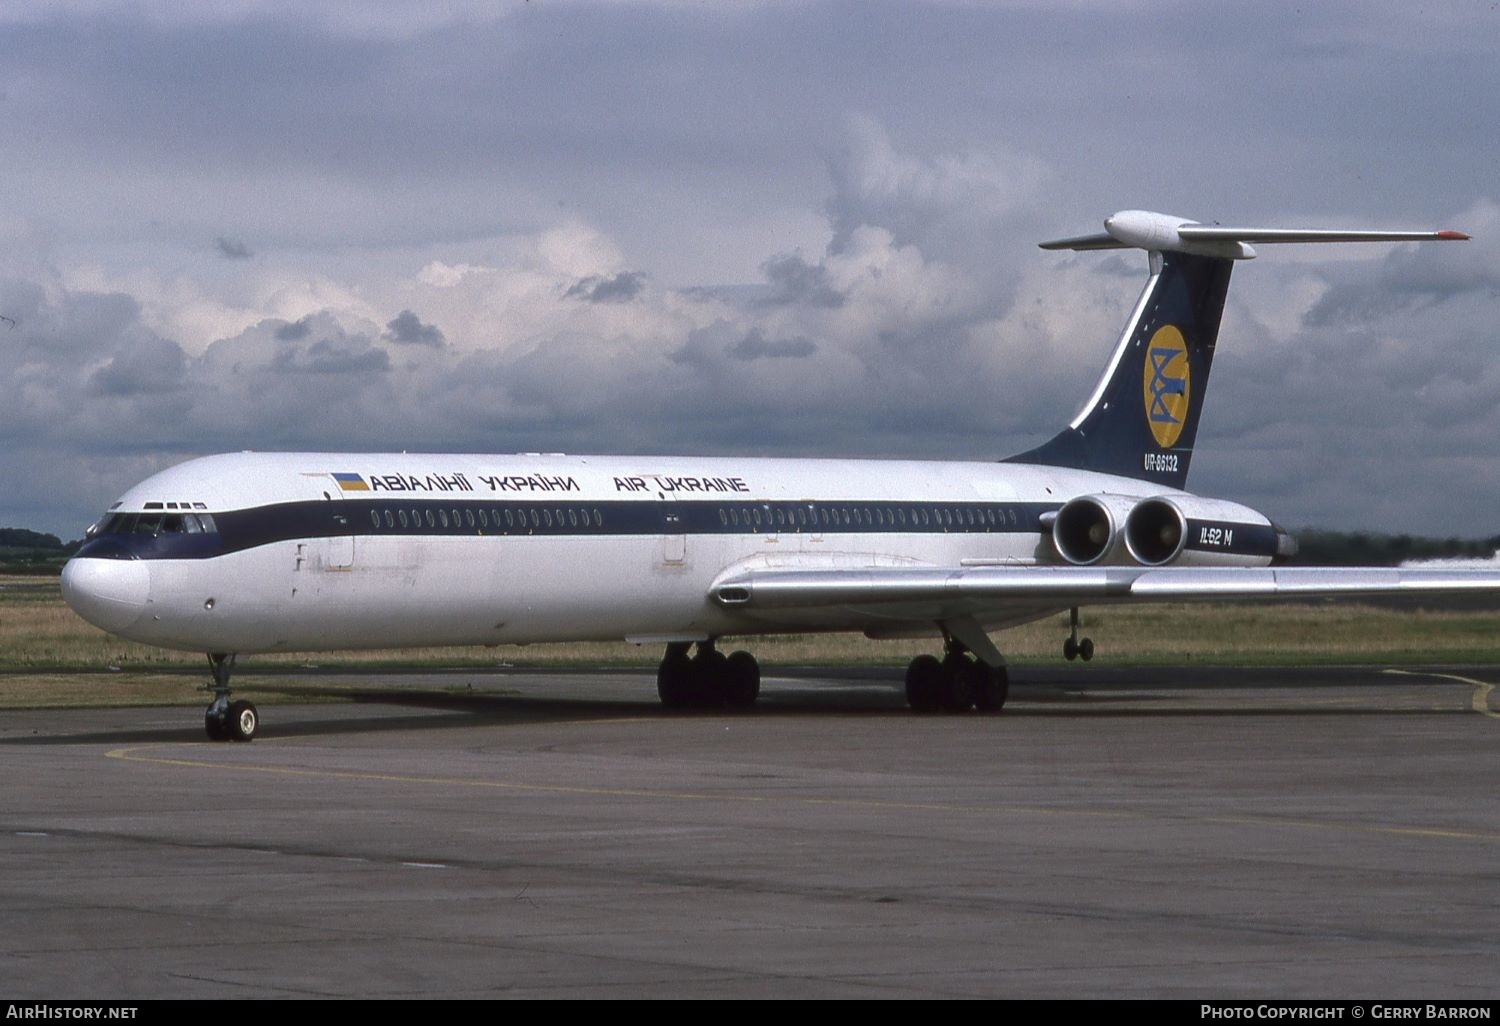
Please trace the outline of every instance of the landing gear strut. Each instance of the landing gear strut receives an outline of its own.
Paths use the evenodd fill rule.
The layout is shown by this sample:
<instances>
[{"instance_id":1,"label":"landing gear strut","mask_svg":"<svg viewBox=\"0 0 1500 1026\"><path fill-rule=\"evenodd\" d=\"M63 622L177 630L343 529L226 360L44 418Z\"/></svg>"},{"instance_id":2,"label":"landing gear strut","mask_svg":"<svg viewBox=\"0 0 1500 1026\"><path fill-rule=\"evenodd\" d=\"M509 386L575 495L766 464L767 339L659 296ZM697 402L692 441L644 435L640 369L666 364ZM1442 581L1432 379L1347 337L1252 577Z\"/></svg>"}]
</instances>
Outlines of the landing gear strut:
<instances>
[{"instance_id":1,"label":"landing gear strut","mask_svg":"<svg viewBox=\"0 0 1500 1026\"><path fill-rule=\"evenodd\" d=\"M258 732L259 724L258 712L252 702L242 700L231 702L229 681L235 660L235 654L208 654L212 675L212 682L204 688L213 692L214 698L205 713L205 729L210 740L217 741L230 740L246 742L252 740Z\"/></svg>"},{"instance_id":2,"label":"landing gear strut","mask_svg":"<svg viewBox=\"0 0 1500 1026\"><path fill-rule=\"evenodd\" d=\"M1094 642L1089 638L1085 637L1080 640L1078 636L1079 624L1078 607L1072 607L1070 611L1070 635L1065 641L1063 647L1063 653L1066 660L1071 661L1080 658L1086 662L1092 660L1094 653Z\"/></svg>"},{"instance_id":3,"label":"landing gear strut","mask_svg":"<svg viewBox=\"0 0 1500 1026\"><path fill-rule=\"evenodd\" d=\"M945 655L941 661L932 655L917 656L908 666L905 685L908 704L914 712L929 713L941 711L959 714L974 709L983 712L998 711L1003 707L1008 696L1008 672L1004 666L992 667L979 660L957 639L950 636L945 639Z\"/></svg>"},{"instance_id":4,"label":"landing gear strut","mask_svg":"<svg viewBox=\"0 0 1500 1026\"><path fill-rule=\"evenodd\" d=\"M727 656L717 650L713 639L696 643L696 651L689 657L690 643L670 643L658 671L658 693L664 708L747 709L754 705L760 691L760 669L755 658L746 651L737 651Z\"/></svg>"}]
</instances>

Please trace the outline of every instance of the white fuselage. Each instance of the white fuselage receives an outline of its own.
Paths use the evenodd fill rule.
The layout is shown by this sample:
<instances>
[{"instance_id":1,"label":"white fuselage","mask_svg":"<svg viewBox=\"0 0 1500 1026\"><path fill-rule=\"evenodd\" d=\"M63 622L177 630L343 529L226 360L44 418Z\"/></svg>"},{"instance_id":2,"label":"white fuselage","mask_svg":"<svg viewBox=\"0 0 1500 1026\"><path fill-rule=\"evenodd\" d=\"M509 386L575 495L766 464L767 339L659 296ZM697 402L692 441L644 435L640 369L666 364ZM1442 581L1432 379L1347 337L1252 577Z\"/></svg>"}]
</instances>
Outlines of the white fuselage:
<instances>
[{"instance_id":1,"label":"white fuselage","mask_svg":"<svg viewBox=\"0 0 1500 1026\"><path fill-rule=\"evenodd\" d=\"M179 558L159 534L134 558L78 558L65 569L64 590L71 605L93 623L133 640L185 650L232 652L623 639L673 641L788 630L922 631L931 624L871 624L869 617L834 607L753 615L711 601L710 588L719 577L749 568L845 568L1057 564L1045 514L1078 494L1107 494L1133 498L1171 493L1145 482L1081 471L998 463L640 457L241 453L195 459L155 475L128 491L107 515L137 531L123 539L135 545L147 528L125 518L208 514L217 520L228 551ZM1049 611L1029 602L994 614L990 627L1022 621ZM309 517L345 528L299 529Z\"/></svg>"}]
</instances>

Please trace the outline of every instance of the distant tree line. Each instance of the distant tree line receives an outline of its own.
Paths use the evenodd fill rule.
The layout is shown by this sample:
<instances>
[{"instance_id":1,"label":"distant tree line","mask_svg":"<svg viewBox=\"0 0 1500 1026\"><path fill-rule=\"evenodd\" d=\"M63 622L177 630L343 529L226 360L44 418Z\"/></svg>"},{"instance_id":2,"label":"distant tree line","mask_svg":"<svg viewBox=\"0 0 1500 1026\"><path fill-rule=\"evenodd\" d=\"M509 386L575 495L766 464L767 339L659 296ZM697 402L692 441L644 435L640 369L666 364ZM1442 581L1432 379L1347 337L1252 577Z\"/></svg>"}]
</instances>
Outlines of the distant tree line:
<instances>
[{"instance_id":1,"label":"distant tree line","mask_svg":"<svg viewBox=\"0 0 1500 1026\"><path fill-rule=\"evenodd\" d=\"M1408 560L1449 559L1487 559L1493 557L1500 546L1500 536L1476 539L1414 537L1406 534L1389 535L1360 532L1345 532L1308 529L1293 532L1298 544L1298 554L1289 561L1291 565L1324 566L1396 566Z\"/></svg>"},{"instance_id":2,"label":"distant tree line","mask_svg":"<svg viewBox=\"0 0 1500 1026\"><path fill-rule=\"evenodd\" d=\"M21 528L0 528L0 573L45 573L58 571L69 556L81 545L81 541L64 542L54 535Z\"/></svg>"},{"instance_id":3,"label":"distant tree line","mask_svg":"<svg viewBox=\"0 0 1500 1026\"><path fill-rule=\"evenodd\" d=\"M1484 559L1493 557L1500 548L1500 535L1477 539L1415 537L1405 534L1392 535L1373 533L1308 529L1294 532L1298 543L1298 554L1289 561L1291 565L1318 566L1394 566L1408 560L1447 558ZM58 568L82 543L78 541L63 542L57 536L21 528L0 528L0 572L23 572Z\"/></svg>"}]
</instances>

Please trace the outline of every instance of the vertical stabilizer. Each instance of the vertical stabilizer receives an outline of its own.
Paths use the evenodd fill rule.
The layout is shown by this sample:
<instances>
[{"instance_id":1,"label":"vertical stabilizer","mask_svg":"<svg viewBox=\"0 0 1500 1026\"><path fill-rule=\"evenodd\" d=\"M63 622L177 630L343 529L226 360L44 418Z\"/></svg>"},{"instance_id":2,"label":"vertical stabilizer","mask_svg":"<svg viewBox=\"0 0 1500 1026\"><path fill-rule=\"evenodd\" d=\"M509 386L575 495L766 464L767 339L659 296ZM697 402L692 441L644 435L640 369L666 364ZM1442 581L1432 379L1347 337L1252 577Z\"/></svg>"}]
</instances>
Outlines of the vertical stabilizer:
<instances>
[{"instance_id":1,"label":"vertical stabilizer","mask_svg":"<svg viewBox=\"0 0 1500 1026\"><path fill-rule=\"evenodd\" d=\"M1184 488L1197 433L1233 262L1256 256L1250 244L1437 241L1466 241L1467 234L1451 231L1289 229L1239 228L1204 224L1169 215L1137 210L1118 213L1106 220L1104 233L1043 243L1041 248L1074 250L1141 249L1149 253L1150 276L1103 375L1083 409L1064 430L1042 445L1006 461L1082 469L1139 479L1172 488Z\"/></svg>"},{"instance_id":2,"label":"vertical stabilizer","mask_svg":"<svg viewBox=\"0 0 1500 1026\"><path fill-rule=\"evenodd\" d=\"M1008 461L1077 468L1147 480L1171 488L1185 487L1232 267L1231 259L1170 252L1150 253L1151 274L1110 361L1084 408L1064 430L1042 445Z\"/></svg>"}]
</instances>

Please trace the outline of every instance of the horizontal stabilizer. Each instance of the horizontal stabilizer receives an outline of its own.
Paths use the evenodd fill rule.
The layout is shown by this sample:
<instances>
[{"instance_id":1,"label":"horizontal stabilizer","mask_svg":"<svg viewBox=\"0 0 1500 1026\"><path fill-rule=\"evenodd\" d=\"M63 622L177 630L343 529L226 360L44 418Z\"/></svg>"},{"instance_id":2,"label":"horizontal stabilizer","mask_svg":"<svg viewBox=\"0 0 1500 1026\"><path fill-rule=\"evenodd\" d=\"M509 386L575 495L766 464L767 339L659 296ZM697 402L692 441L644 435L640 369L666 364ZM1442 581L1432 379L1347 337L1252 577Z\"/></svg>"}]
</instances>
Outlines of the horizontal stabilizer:
<instances>
[{"instance_id":1,"label":"horizontal stabilizer","mask_svg":"<svg viewBox=\"0 0 1500 1026\"><path fill-rule=\"evenodd\" d=\"M1042 243L1042 249L1083 251L1130 248L1161 252L1167 251L1227 259L1249 259L1255 255L1250 243L1274 244L1432 241L1462 241L1470 238L1466 233L1448 230L1432 231L1254 228L1207 225L1184 218L1147 211L1131 210L1120 212L1105 220L1105 233L1073 237Z\"/></svg>"}]
</instances>

